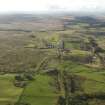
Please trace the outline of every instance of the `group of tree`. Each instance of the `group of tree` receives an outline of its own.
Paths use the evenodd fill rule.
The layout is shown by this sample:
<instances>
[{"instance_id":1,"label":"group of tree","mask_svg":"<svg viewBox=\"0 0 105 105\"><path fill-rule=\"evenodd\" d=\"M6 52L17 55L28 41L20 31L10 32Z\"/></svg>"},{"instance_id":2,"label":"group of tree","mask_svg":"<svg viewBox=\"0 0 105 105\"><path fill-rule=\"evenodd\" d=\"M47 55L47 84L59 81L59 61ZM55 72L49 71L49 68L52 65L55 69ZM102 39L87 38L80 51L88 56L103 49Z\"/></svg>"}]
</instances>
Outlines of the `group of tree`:
<instances>
[{"instance_id":1,"label":"group of tree","mask_svg":"<svg viewBox=\"0 0 105 105\"><path fill-rule=\"evenodd\" d=\"M105 50L99 46L99 45L95 39L91 37L88 38L91 49L90 51L92 52L93 56L95 56L95 55L99 58L102 65L104 66L105 64L105 57L100 54L103 54L105 51Z\"/></svg>"}]
</instances>

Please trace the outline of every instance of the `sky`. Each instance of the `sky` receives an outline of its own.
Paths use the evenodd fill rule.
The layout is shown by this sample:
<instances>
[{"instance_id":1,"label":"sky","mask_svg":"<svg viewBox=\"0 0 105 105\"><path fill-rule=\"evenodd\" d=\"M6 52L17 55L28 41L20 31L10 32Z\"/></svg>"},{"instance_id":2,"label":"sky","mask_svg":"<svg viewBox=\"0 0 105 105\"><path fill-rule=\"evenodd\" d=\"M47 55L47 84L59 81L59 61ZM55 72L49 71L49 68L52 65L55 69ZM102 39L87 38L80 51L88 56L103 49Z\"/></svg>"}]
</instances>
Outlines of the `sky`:
<instances>
[{"instance_id":1,"label":"sky","mask_svg":"<svg viewBox=\"0 0 105 105\"><path fill-rule=\"evenodd\" d=\"M74 12L72 11L76 12L80 11L81 12L98 12L96 11L100 12L105 11L105 0L0 0L0 13L9 12L43 12L58 11L70 11Z\"/></svg>"}]
</instances>

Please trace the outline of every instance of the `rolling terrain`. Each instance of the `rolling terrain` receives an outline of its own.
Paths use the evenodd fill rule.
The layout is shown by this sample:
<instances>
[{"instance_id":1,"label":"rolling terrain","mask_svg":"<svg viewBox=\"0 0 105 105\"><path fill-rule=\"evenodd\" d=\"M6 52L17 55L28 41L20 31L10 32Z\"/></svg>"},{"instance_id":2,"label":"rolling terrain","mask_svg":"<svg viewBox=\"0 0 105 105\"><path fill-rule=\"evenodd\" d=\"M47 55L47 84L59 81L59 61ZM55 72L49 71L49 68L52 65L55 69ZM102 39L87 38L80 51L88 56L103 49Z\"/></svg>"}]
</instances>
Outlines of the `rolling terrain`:
<instances>
[{"instance_id":1,"label":"rolling terrain","mask_svg":"<svg viewBox=\"0 0 105 105\"><path fill-rule=\"evenodd\" d=\"M101 16L75 16L68 14L51 15L17 14L10 15L1 15L0 18L0 88L0 105L105 105L105 18Z\"/></svg>"}]
</instances>

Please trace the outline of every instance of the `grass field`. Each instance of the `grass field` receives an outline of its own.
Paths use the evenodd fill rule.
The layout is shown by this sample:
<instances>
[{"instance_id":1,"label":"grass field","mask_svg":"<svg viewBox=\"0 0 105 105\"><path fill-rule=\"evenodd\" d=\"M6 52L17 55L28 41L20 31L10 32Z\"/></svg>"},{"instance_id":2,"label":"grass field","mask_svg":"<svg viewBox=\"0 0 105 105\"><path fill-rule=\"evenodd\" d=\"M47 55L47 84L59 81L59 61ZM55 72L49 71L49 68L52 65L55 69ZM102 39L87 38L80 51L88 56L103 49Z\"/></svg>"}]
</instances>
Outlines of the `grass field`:
<instances>
[{"instance_id":1,"label":"grass field","mask_svg":"<svg viewBox=\"0 0 105 105\"><path fill-rule=\"evenodd\" d=\"M0 105L7 105L11 104L11 105L16 102L17 102L21 93L23 89L22 88L18 88L13 85L14 75L10 74L5 74L7 75L0 75Z\"/></svg>"},{"instance_id":2,"label":"grass field","mask_svg":"<svg viewBox=\"0 0 105 105\"><path fill-rule=\"evenodd\" d=\"M62 62L60 66L59 64L59 69L64 70L65 70L69 73L73 75L75 75L80 77L82 78L81 82L82 80L82 84L83 92L88 93L103 92L105 92L105 70L100 68L99 70L99 68L97 69L98 68L88 67L88 66L76 63L74 62L68 61L66 62Z\"/></svg>"},{"instance_id":3,"label":"grass field","mask_svg":"<svg viewBox=\"0 0 105 105\"><path fill-rule=\"evenodd\" d=\"M56 87L50 84L53 84L54 81L53 81L52 77L50 77L47 75L38 75L34 78L36 79L30 83L24 90L19 101L22 103L30 103L32 105L54 105L57 101L58 94L57 96L56 92Z\"/></svg>"}]
</instances>

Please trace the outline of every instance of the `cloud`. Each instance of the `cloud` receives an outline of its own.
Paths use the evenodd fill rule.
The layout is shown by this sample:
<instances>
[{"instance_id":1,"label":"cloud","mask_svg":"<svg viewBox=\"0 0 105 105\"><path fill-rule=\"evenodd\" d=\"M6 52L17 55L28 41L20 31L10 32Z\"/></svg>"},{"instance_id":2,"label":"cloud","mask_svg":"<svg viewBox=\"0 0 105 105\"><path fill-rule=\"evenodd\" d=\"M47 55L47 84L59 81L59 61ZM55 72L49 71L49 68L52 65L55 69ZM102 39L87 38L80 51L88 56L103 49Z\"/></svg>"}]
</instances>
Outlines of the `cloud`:
<instances>
[{"instance_id":1,"label":"cloud","mask_svg":"<svg viewBox=\"0 0 105 105\"><path fill-rule=\"evenodd\" d=\"M105 11L105 0L0 0L0 12L4 12L17 11L54 11L52 10L57 11L61 10L70 11Z\"/></svg>"}]
</instances>

